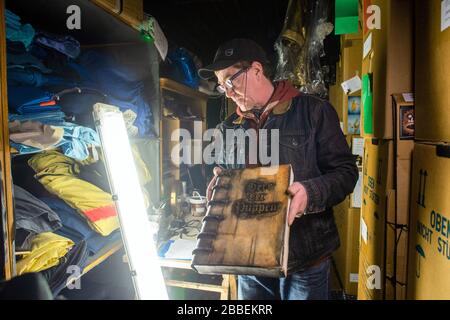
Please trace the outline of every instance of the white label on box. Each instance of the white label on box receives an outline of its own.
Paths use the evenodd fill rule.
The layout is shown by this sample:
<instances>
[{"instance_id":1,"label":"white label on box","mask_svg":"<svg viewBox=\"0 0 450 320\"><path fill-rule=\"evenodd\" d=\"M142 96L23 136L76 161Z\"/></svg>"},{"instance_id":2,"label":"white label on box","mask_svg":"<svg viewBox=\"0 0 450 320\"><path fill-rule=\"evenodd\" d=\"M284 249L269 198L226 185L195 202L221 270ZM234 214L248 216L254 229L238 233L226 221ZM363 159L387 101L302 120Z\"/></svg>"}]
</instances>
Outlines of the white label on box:
<instances>
[{"instance_id":1,"label":"white label on box","mask_svg":"<svg viewBox=\"0 0 450 320\"><path fill-rule=\"evenodd\" d=\"M367 225L365 223L363 218L361 218L361 236L365 243L367 244L368 240L368 232Z\"/></svg>"},{"instance_id":2,"label":"white label on box","mask_svg":"<svg viewBox=\"0 0 450 320\"><path fill-rule=\"evenodd\" d=\"M362 82L359 76L355 76L355 77L341 83L341 86L346 95L351 94L357 91L361 90L362 84Z\"/></svg>"},{"instance_id":3,"label":"white label on box","mask_svg":"<svg viewBox=\"0 0 450 320\"><path fill-rule=\"evenodd\" d=\"M368 55L372 48L372 33L370 33L366 40L365 39L363 50L363 59Z\"/></svg>"},{"instance_id":4,"label":"white label on box","mask_svg":"<svg viewBox=\"0 0 450 320\"><path fill-rule=\"evenodd\" d=\"M449 27L450 27L450 0L442 0L441 3L441 32L445 30Z\"/></svg>"},{"instance_id":5,"label":"white label on box","mask_svg":"<svg viewBox=\"0 0 450 320\"><path fill-rule=\"evenodd\" d=\"M358 273L350 273L349 280L352 283L357 283L358 281Z\"/></svg>"},{"instance_id":6,"label":"white label on box","mask_svg":"<svg viewBox=\"0 0 450 320\"><path fill-rule=\"evenodd\" d=\"M351 206L354 208L361 208L362 202L362 185L363 175L361 171L360 170L358 180L352 194L351 195Z\"/></svg>"},{"instance_id":7,"label":"white label on box","mask_svg":"<svg viewBox=\"0 0 450 320\"><path fill-rule=\"evenodd\" d=\"M361 156L362 158L364 154L364 138L362 138L354 137L352 140L352 154Z\"/></svg>"},{"instance_id":8,"label":"white label on box","mask_svg":"<svg viewBox=\"0 0 450 320\"><path fill-rule=\"evenodd\" d=\"M154 42L155 46L160 54L162 60L165 60L168 50L168 42L166 37L159 24L155 18L151 17L152 21L153 31L152 35L154 39Z\"/></svg>"},{"instance_id":9,"label":"white label on box","mask_svg":"<svg viewBox=\"0 0 450 320\"><path fill-rule=\"evenodd\" d=\"M414 102L414 94L412 93L403 93L402 95L405 102Z\"/></svg>"}]
</instances>

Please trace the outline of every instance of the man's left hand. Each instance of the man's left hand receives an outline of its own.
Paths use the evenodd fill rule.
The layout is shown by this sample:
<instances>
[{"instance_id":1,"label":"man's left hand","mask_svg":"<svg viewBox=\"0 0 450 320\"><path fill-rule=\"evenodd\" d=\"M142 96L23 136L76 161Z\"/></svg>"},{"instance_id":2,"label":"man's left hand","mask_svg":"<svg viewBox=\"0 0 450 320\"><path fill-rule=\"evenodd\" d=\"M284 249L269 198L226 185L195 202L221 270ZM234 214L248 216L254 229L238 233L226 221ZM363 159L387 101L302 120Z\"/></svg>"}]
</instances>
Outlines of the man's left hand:
<instances>
[{"instance_id":1,"label":"man's left hand","mask_svg":"<svg viewBox=\"0 0 450 320\"><path fill-rule=\"evenodd\" d=\"M294 182L288 189L287 191L292 197L290 204L288 216L288 224L291 225L294 221L294 219L300 217L304 212L306 208L308 196L305 187L299 182Z\"/></svg>"}]
</instances>

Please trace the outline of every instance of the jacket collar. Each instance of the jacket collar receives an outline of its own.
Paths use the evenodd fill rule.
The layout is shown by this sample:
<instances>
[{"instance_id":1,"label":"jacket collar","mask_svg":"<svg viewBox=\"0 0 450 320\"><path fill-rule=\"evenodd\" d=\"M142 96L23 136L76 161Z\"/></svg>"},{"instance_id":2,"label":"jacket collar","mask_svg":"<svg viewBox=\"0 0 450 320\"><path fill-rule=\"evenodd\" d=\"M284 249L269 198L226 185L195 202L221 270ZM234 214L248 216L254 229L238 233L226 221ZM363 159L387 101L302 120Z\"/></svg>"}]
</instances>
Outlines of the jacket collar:
<instances>
[{"instance_id":1,"label":"jacket collar","mask_svg":"<svg viewBox=\"0 0 450 320\"><path fill-rule=\"evenodd\" d=\"M279 103L272 108L271 113L271 114L276 115L281 115L287 112L291 108L292 104L292 99L288 100L290 101L286 101ZM246 117L245 117L242 115L240 116L232 122L233 124L240 125L244 123L246 121Z\"/></svg>"},{"instance_id":2,"label":"jacket collar","mask_svg":"<svg viewBox=\"0 0 450 320\"><path fill-rule=\"evenodd\" d=\"M244 112L238 107L236 108L236 112L240 117L233 121L233 124L243 124L245 119L248 119L258 123L260 119L264 122L271 113L278 115L284 114L286 112L290 109L292 99L301 93L288 81L284 80L276 83L273 94L264 108L261 118L258 120L252 112Z\"/></svg>"}]
</instances>

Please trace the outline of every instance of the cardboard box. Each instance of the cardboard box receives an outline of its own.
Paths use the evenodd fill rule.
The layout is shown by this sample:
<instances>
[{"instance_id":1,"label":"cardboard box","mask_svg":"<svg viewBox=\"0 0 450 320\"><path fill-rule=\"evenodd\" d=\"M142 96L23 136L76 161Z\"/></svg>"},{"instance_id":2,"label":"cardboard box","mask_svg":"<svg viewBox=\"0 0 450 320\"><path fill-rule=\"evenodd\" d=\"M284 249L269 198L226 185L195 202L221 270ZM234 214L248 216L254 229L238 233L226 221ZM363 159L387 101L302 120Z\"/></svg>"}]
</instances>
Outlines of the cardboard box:
<instances>
[{"instance_id":1,"label":"cardboard box","mask_svg":"<svg viewBox=\"0 0 450 320\"><path fill-rule=\"evenodd\" d=\"M342 89L340 85L341 81L340 76L339 78L337 74L336 79L336 84L329 87L329 101L331 104L335 109L338 115L340 122L343 122L343 113L342 98ZM340 72L337 67L337 73ZM345 135L345 130L344 133Z\"/></svg>"},{"instance_id":2,"label":"cardboard box","mask_svg":"<svg viewBox=\"0 0 450 320\"><path fill-rule=\"evenodd\" d=\"M363 186L361 216L360 254L359 269L358 299L382 299L384 286L385 244L385 230L386 218L394 208L393 175L393 142L390 140L366 139L364 143L363 178Z\"/></svg>"},{"instance_id":3,"label":"cardboard box","mask_svg":"<svg viewBox=\"0 0 450 320\"><path fill-rule=\"evenodd\" d=\"M448 114L450 106L450 76L448 67L450 64L450 26L441 32L441 4L441 0L429 0L427 1L416 1L416 18L415 29L416 33L415 64L416 116L416 139L419 140L440 142L450 142L450 118Z\"/></svg>"},{"instance_id":4,"label":"cardboard box","mask_svg":"<svg viewBox=\"0 0 450 320\"><path fill-rule=\"evenodd\" d=\"M409 202L412 153L414 146L414 101L404 101L408 94L393 94L392 97L393 124L395 128L394 133L394 150L395 154L394 163L395 170L394 187L396 191L396 212L395 217L388 217L389 222L407 226L409 223Z\"/></svg>"},{"instance_id":5,"label":"cardboard box","mask_svg":"<svg viewBox=\"0 0 450 320\"><path fill-rule=\"evenodd\" d=\"M411 207L411 221L409 245L407 297L411 299L450 299L450 249L449 245L450 229L450 149L448 145L437 145L416 143L414 148L412 178Z\"/></svg>"},{"instance_id":6,"label":"cardboard box","mask_svg":"<svg viewBox=\"0 0 450 320\"><path fill-rule=\"evenodd\" d=\"M386 292L384 300L405 300L406 294L406 290L407 290L406 286L398 283L395 285L391 282L390 281L386 281L385 288L385 292Z\"/></svg>"},{"instance_id":7,"label":"cardboard box","mask_svg":"<svg viewBox=\"0 0 450 320\"><path fill-rule=\"evenodd\" d=\"M335 219L338 230L340 236L341 244L340 248L334 253L337 271L342 282L343 288L346 295L357 296L359 259L359 232L360 210L358 209L349 208L349 198L347 197L342 203L334 207L334 211Z\"/></svg>"},{"instance_id":8,"label":"cardboard box","mask_svg":"<svg viewBox=\"0 0 450 320\"><path fill-rule=\"evenodd\" d=\"M397 166L395 170L394 202L394 208L387 211L386 232L386 285L390 284L388 279L392 279L391 289L386 289L386 299L393 299L402 300L406 298L404 288L407 284L407 260L408 256L407 251L408 245L409 213L410 189L410 172L411 160L396 160Z\"/></svg>"},{"instance_id":9,"label":"cardboard box","mask_svg":"<svg viewBox=\"0 0 450 320\"><path fill-rule=\"evenodd\" d=\"M394 134L394 152L395 156L394 161L394 180L395 200L394 209L388 211L386 226L386 282L385 299L389 300L394 299L401 300L405 299L405 291L407 283L406 275L407 271L407 258L408 238L407 234L409 226L410 176L412 151L414 147L414 106L414 101L406 101L405 98L409 100L411 95L407 94L394 94L392 97L392 107Z\"/></svg>"},{"instance_id":10,"label":"cardboard box","mask_svg":"<svg viewBox=\"0 0 450 320\"><path fill-rule=\"evenodd\" d=\"M408 230L405 228L396 228L394 224L388 224L386 226L386 283L385 300L404 300L406 297L407 273L408 236Z\"/></svg>"},{"instance_id":11,"label":"cardboard box","mask_svg":"<svg viewBox=\"0 0 450 320\"><path fill-rule=\"evenodd\" d=\"M370 30L364 35L363 46L362 80L365 74L371 75L370 87L373 98L366 101L372 100L372 110L369 104L364 102L364 90L362 90L361 134L366 137L373 137L385 139L394 139L391 103L391 94L399 92L412 92L413 84L413 2L409 0L388 1L384 0L371 0L371 4L379 6L381 10L381 29Z\"/></svg>"}]
</instances>

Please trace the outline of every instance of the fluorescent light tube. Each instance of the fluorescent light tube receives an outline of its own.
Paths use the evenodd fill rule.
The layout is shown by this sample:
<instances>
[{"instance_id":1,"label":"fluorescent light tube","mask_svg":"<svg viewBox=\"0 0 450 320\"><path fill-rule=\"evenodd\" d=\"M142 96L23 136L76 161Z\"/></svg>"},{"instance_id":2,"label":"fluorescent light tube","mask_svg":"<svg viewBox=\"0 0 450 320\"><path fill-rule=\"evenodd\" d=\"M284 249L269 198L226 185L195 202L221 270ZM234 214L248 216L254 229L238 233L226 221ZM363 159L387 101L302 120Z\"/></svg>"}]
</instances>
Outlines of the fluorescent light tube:
<instances>
[{"instance_id":1,"label":"fluorescent light tube","mask_svg":"<svg viewBox=\"0 0 450 320\"><path fill-rule=\"evenodd\" d=\"M118 212L122 235L138 299L149 300L159 300L168 299L168 296L154 241L154 237L156 230L152 227L148 218L144 200L122 113L116 107L104 104L98 103L94 105L94 117L101 140L105 162L109 176L109 180Z\"/></svg>"}]
</instances>

